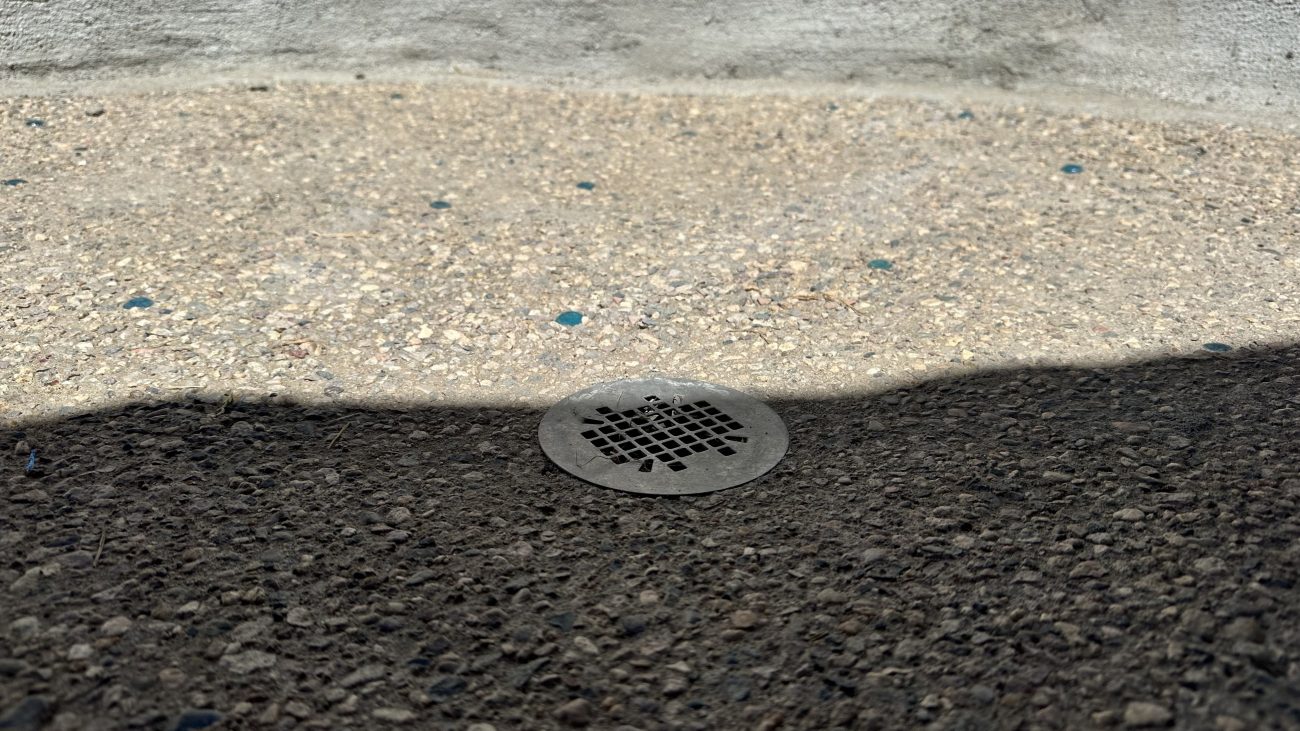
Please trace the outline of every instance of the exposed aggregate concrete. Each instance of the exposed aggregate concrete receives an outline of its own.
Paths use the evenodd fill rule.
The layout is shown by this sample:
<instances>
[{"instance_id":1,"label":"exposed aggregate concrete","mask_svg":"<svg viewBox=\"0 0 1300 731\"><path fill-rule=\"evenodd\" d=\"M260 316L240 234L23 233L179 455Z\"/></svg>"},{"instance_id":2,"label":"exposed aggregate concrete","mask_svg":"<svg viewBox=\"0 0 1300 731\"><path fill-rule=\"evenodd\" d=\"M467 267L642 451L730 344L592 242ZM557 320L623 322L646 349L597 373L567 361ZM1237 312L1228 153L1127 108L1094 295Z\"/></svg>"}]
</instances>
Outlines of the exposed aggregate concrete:
<instances>
[{"instance_id":1,"label":"exposed aggregate concrete","mask_svg":"<svg viewBox=\"0 0 1300 731\"><path fill-rule=\"evenodd\" d=\"M925 102L794 98L716 99L358 85L7 101L0 150L0 188L0 590L0 727L68 729L318 728L601 729L1300 727L1300 469L1297 419L1296 140L1278 132L1063 116L1008 108L942 109ZM534 436L548 403L591 382L657 371L723 383L768 397L792 431L788 458L760 481L720 493L681 499L637 498L583 484L546 463ZM584 316L573 328L553 321L570 309Z\"/></svg>"}]
</instances>

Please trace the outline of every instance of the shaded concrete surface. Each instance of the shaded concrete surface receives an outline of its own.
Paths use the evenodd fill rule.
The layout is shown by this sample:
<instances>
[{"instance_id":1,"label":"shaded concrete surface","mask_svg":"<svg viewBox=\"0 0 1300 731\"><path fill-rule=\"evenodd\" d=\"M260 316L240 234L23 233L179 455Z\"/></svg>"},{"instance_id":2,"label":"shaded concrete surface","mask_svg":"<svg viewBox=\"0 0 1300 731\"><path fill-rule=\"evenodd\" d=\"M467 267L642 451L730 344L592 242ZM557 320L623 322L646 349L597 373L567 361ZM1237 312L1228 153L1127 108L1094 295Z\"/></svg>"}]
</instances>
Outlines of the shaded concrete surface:
<instances>
[{"instance_id":1,"label":"shaded concrete surface","mask_svg":"<svg viewBox=\"0 0 1300 731\"><path fill-rule=\"evenodd\" d=\"M459 71L504 78L579 79L598 82L709 79L774 79L796 86L808 82L973 84L1026 91L1065 89L1182 103L1251 115L1266 112L1293 114L1300 109L1300 8L1273 0L1146 2L1099 0L1063 3L1046 0L949 0L942 2L849 2L829 0L795 3L749 0L702 3L566 0L538 4L511 0L464 2L393 0L296 2L182 0L162 4L140 0L0 0L0 80L43 78L60 81L222 72L235 68L364 72L404 69L418 77Z\"/></svg>"},{"instance_id":2,"label":"shaded concrete surface","mask_svg":"<svg viewBox=\"0 0 1300 731\"><path fill-rule=\"evenodd\" d=\"M0 435L5 459L0 535L5 643L0 709L41 701L54 729L169 728L186 707L215 710L237 727L372 728L398 718L424 728L769 728L1065 728L1156 725L1183 728L1292 728L1300 723L1300 541L1296 347L1160 360L1112 368L1017 368L930 380L912 388L773 403L792 429L788 459L759 481L724 492L688 498L639 498L584 484L548 465L535 443L540 411L451 404L395 411L345 403L325 406L210 399L116 406L65 419L32 421ZM42 477L23 476L15 449L40 448Z\"/></svg>"}]
</instances>

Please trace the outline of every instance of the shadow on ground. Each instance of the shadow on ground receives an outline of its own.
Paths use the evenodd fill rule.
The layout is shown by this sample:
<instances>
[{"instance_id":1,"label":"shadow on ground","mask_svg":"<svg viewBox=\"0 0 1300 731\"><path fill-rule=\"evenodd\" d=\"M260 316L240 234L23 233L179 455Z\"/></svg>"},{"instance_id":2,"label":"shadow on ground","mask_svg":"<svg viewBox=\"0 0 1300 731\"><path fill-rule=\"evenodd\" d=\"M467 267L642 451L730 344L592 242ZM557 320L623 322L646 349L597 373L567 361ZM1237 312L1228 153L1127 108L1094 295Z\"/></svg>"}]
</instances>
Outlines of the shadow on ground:
<instances>
[{"instance_id":1,"label":"shadow on ground","mask_svg":"<svg viewBox=\"0 0 1300 731\"><path fill-rule=\"evenodd\" d=\"M120 407L6 434L0 538L1 698L13 728L200 728L186 708L214 708L230 727L366 727L405 719L422 728L543 728L589 724L596 728L1060 728L1116 724L1248 728L1300 726L1300 427L1297 423L1297 346L1092 370L1059 368L990 372L883 394L773 404L791 428L790 456L770 474L744 487L693 498L645 498L586 485L551 467L534 442L540 412L438 407L406 411L201 401ZM43 477L24 476L27 447L41 449Z\"/></svg>"}]
</instances>

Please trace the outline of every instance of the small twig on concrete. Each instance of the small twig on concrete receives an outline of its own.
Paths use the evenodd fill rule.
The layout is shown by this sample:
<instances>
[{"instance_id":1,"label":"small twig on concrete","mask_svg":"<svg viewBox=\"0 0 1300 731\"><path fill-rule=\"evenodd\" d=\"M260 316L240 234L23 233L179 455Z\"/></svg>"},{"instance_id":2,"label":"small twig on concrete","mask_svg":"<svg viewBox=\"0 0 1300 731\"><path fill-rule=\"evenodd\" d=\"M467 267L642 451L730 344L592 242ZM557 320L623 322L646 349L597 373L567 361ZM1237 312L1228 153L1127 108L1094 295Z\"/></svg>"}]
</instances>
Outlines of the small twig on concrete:
<instances>
[{"instance_id":1,"label":"small twig on concrete","mask_svg":"<svg viewBox=\"0 0 1300 731\"><path fill-rule=\"evenodd\" d=\"M803 294L795 295L794 299L806 301L811 300L822 300L837 304L861 316L863 313L852 304L840 297L829 293L822 292L815 294Z\"/></svg>"},{"instance_id":2,"label":"small twig on concrete","mask_svg":"<svg viewBox=\"0 0 1300 731\"><path fill-rule=\"evenodd\" d=\"M105 527L101 532L101 536L97 550L92 562L92 567L97 566L105 546L107 528Z\"/></svg>"},{"instance_id":3,"label":"small twig on concrete","mask_svg":"<svg viewBox=\"0 0 1300 731\"><path fill-rule=\"evenodd\" d=\"M357 238L372 235L372 232L366 231L356 231L332 233L327 233L310 230L308 234L321 238Z\"/></svg>"},{"instance_id":4,"label":"small twig on concrete","mask_svg":"<svg viewBox=\"0 0 1300 731\"><path fill-rule=\"evenodd\" d=\"M610 462L614 461L609 457L604 455L595 455L590 459L585 462L581 465L579 465L579 468L584 468L592 462L598 459L603 459Z\"/></svg>"},{"instance_id":5,"label":"small twig on concrete","mask_svg":"<svg viewBox=\"0 0 1300 731\"><path fill-rule=\"evenodd\" d=\"M225 393L219 407L214 415L220 415L224 414L228 406L234 403L235 399L232 393Z\"/></svg>"},{"instance_id":6,"label":"small twig on concrete","mask_svg":"<svg viewBox=\"0 0 1300 731\"><path fill-rule=\"evenodd\" d=\"M342 428L338 431L330 441L327 446L327 448L333 448L334 445L346 430L350 424L345 423Z\"/></svg>"}]
</instances>

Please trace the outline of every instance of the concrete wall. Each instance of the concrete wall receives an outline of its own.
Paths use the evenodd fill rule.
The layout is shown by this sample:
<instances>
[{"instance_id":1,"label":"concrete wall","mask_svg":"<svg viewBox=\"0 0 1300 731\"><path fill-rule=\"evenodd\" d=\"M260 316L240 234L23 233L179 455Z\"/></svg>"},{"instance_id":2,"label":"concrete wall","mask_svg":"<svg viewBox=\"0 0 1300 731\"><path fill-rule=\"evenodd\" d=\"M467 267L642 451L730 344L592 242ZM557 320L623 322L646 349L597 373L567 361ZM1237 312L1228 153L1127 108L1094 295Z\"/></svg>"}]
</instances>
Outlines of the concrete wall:
<instances>
[{"instance_id":1,"label":"concrete wall","mask_svg":"<svg viewBox=\"0 0 1300 731\"><path fill-rule=\"evenodd\" d=\"M732 78L857 83L977 83L1009 89L1079 89L1170 101L1222 110L1300 113L1300 2L1289 0L109 0L0 0L0 84L44 78L62 81L215 72L231 69L361 71L400 68L433 75L457 67L509 77L574 78L593 82Z\"/></svg>"}]
</instances>

